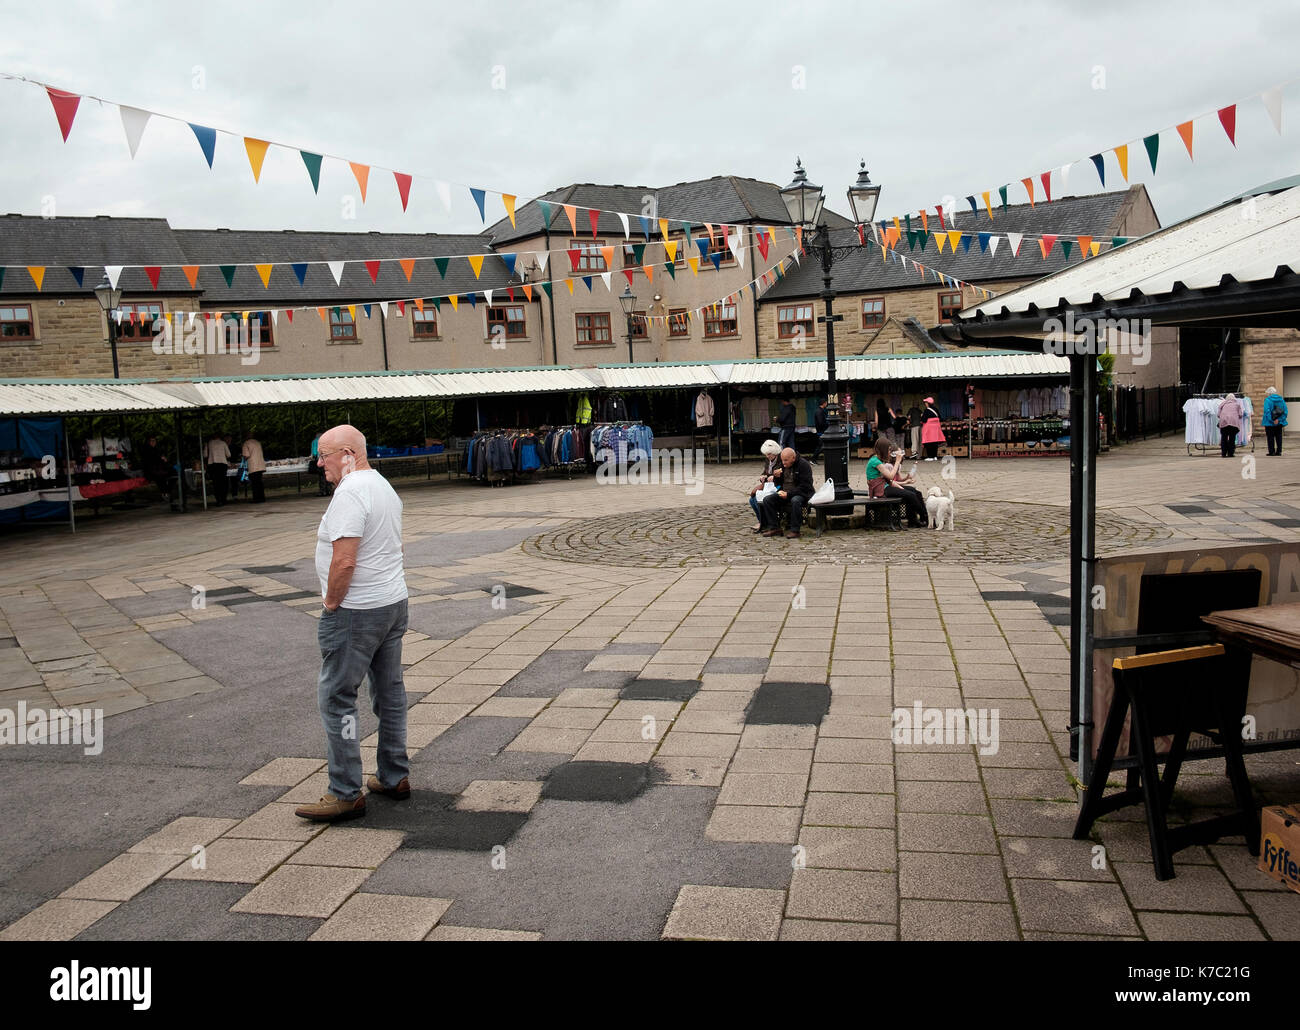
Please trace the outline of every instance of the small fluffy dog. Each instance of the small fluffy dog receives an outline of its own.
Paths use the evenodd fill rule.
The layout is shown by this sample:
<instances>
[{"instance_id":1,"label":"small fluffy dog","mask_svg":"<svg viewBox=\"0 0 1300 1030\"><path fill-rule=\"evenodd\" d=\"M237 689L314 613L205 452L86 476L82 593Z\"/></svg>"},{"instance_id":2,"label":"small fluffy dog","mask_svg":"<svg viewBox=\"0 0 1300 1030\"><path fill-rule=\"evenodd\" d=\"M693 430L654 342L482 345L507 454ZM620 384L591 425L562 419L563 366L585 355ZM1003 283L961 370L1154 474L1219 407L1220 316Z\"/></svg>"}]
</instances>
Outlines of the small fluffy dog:
<instances>
[{"instance_id":1,"label":"small fluffy dog","mask_svg":"<svg viewBox=\"0 0 1300 1030\"><path fill-rule=\"evenodd\" d=\"M928 515L928 527L936 530L942 530L946 519L948 530L954 531L955 497L950 489L945 497L938 486L934 486L929 489L926 499L926 507Z\"/></svg>"}]
</instances>

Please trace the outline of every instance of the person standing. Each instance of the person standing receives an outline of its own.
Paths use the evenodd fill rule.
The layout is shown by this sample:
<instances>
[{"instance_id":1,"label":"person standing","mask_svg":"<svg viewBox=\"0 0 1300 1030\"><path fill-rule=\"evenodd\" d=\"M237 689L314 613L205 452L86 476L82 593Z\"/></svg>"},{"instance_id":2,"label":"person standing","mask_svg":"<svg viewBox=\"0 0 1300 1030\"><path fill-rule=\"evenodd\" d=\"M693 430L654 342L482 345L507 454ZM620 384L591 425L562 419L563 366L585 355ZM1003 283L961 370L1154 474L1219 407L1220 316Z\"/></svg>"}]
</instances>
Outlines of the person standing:
<instances>
[{"instance_id":1,"label":"person standing","mask_svg":"<svg viewBox=\"0 0 1300 1030\"><path fill-rule=\"evenodd\" d=\"M1237 437L1242 423L1243 411L1242 405L1233 393L1228 393L1219 406L1218 413L1218 423L1221 439L1221 457L1234 457Z\"/></svg>"},{"instance_id":2,"label":"person standing","mask_svg":"<svg viewBox=\"0 0 1300 1030\"><path fill-rule=\"evenodd\" d=\"M243 444L241 453L243 458L247 460L247 470L251 492L251 503L265 503L263 477L266 467L261 443L256 439L251 429Z\"/></svg>"},{"instance_id":3,"label":"person standing","mask_svg":"<svg viewBox=\"0 0 1300 1030\"><path fill-rule=\"evenodd\" d=\"M788 538L799 538L803 511L815 491L811 465L792 448L785 448L780 453L781 467L773 474L778 486L778 491L765 497L760 506L763 522L766 528L761 535L771 537L782 535L780 526L782 513L787 510L789 514L789 529L784 535Z\"/></svg>"},{"instance_id":4,"label":"person standing","mask_svg":"<svg viewBox=\"0 0 1300 1030\"><path fill-rule=\"evenodd\" d=\"M946 438L942 430L940 417L935 406L934 397L926 397L923 402L926 406L922 414L921 438L925 451L924 461L937 460L937 450L940 443L946 442Z\"/></svg>"},{"instance_id":5,"label":"person standing","mask_svg":"<svg viewBox=\"0 0 1300 1030\"><path fill-rule=\"evenodd\" d=\"M410 796L406 727L407 700L402 673L402 640L408 624L408 594L404 576L400 499L387 481L367 464L365 436L348 424L329 429L320 439L318 457L335 492L318 526L315 562L324 604L317 630L322 662L318 685L318 705L327 743L329 791L318 803L299 806L294 814L313 821L328 822L364 816L366 803L361 780L363 771L357 727L357 693L363 679L369 678L372 708L379 721L376 775L367 778L368 791L401 800Z\"/></svg>"},{"instance_id":6,"label":"person standing","mask_svg":"<svg viewBox=\"0 0 1300 1030\"><path fill-rule=\"evenodd\" d=\"M880 396L876 403L876 436L886 438L892 445L894 442L894 415L893 411L884 398Z\"/></svg>"},{"instance_id":7,"label":"person standing","mask_svg":"<svg viewBox=\"0 0 1300 1030\"><path fill-rule=\"evenodd\" d=\"M172 511L179 511L176 498L171 497L172 488L171 479L173 471L164 451L159 447L155 436L150 436L141 451L141 465L146 478L155 484L164 500L168 501Z\"/></svg>"},{"instance_id":8,"label":"person standing","mask_svg":"<svg viewBox=\"0 0 1300 1030\"><path fill-rule=\"evenodd\" d=\"M228 446L220 433L214 433L207 443L205 459L208 474L212 478L215 496L215 503L218 507L226 505L228 490L228 470L230 455Z\"/></svg>"},{"instance_id":9,"label":"person standing","mask_svg":"<svg viewBox=\"0 0 1300 1030\"><path fill-rule=\"evenodd\" d=\"M796 410L792 399L788 396L783 399L778 415L779 437L778 442L783 449L793 447L795 438Z\"/></svg>"},{"instance_id":10,"label":"person standing","mask_svg":"<svg viewBox=\"0 0 1300 1030\"><path fill-rule=\"evenodd\" d=\"M823 448L822 439L828 427L827 398L823 397L820 401L814 415L815 427L817 438L813 456L811 460L816 461L820 458Z\"/></svg>"},{"instance_id":11,"label":"person standing","mask_svg":"<svg viewBox=\"0 0 1300 1030\"><path fill-rule=\"evenodd\" d=\"M1268 449L1268 456L1280 456L1282 452L1282 441L1284 429L1288 423L1288 410L1284 398L1272 387L1268 387L1262 412L1261 421L1266 433Z\"/></svg>"}]
</instances>

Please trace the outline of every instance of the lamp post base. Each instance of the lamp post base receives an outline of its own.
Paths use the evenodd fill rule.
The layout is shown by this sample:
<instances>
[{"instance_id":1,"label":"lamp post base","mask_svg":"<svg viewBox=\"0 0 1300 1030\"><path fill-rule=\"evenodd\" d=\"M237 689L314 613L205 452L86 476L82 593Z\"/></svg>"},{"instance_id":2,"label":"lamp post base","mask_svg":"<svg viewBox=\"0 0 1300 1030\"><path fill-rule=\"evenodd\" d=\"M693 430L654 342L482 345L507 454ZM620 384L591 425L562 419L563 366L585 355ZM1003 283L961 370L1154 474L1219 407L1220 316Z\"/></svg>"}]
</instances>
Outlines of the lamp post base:
<instances>
[{"instance_id":1,"label":"lamp post base","mask_svg":"<svg viewBox=\"0 0 1300 1030\"><path fill-rule=\"evenodd\" d=\"M849 436L847 428L840 420L838 406L833 411L828 405L828 426L821 439L825 476L834 482L836 501L853 499L853 491L849 484L848 450Z\"/></svg>"}]
</instances>

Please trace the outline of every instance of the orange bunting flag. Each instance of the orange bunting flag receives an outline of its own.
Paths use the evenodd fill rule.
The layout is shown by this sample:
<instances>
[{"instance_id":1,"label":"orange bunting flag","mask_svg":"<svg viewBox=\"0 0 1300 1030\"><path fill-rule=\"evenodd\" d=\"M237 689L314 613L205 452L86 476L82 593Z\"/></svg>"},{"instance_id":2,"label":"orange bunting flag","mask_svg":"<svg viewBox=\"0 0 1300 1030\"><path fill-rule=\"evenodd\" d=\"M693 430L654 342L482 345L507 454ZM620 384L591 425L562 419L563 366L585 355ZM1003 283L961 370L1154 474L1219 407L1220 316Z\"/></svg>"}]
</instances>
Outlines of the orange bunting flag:
<instances>
[{"instance_id":1,"label":"orange bunting flag","mask_svg":"<svg viewBox=\"0 0 1300 1030\"><path fill-rule=\"evenodd\" d=\"M415 263L414 259L399 259L398 263L405 275L406 279L410 282L412 277Z\"/></svg>"},{"instance_id":2,"label":"orange bunting flag","mask_svg":"<svg viewBox=\"0 0 1300 1030\"><path fill-rule=\"evenodd\" d=\"M67 141L79 104L80 96L55 89L47 86L47 93L55 110L64 143Z\"/></svg>"},{"instance_id":3,"label":"orange bunting flag","mask_svg":"<svg viewBox=\"0 0 1300 1030\"><path fill-rule=\"evenodd\" d=\"M197 283L200 266L193 265L191 266L182 266L183 271L192 288L197 289Z\"/></svg>"},{"instance_id":4,"label":"orange bunting flag","mask_svg":"<svg viewBox=\"0 0 1300 1030\"><path fill-rule=\"evenodd\" d=\"M415 299L414 302L418 311L423 313L424 309L425 302L422 298L420 299Z\"/></svg>"},{"instance_id":5,"label":"orange bunting flag","mask_svg":"<svg viewBox=\"0 0 1300 1030\"><path fill-rule=\"evenodd\" d=\"M610 246L607 246L600 248L606 269L612 267L614 254L614 247Z\"/></svg>"},{"instance_id":6,"label":"orange bunting flag","mask_svg":"<svg viewBox=\"0 0 1300 1030\"><path fill-rule=\"evenodd\" d=\"M468 255L467 259L473 271L475 279L479 279L484 261L484 255Z\"/></svg>"},{"instance_id":7,"label":"orange bunting flag","mask_svg":"<svg viewBox=\"0 0 1300 1030\"><path fill-rule=\"evenodd\" d=\"M1031 207L1032 208L1035 202L1034 190L1032 178L1025 178L1021 180L1026 189Z\"/></svg>"},{"instance_id":8,"label":"orange bunting flag","mask_svg":"<svg viewBox=\"0 0 1300 1030\"><path fill-rule=\"evenodd\" d=\"M1077 237L1077 241L1081 255L1082 255L1086 258L1088 255L1090 246L1093 238L1090 236L1081 236L1083 235Z\"/></svg>"},{"instance_id":9,"label":"orange bunting flag","mask_svg":"<svg viewBox=\"0 0 1300 1030\"><path fill-rule=\"evenodd\" d=\"M260 182L260 176L263 164L269 145L266 141L245 137L244 142L251 168L256 182Z\"/></svg>"},{"instance_id":10,"label":"orange bunting flag","mask_svg":"<svg viewBox=\"0 0 1300 1030\"><path fill-rule=\"evenodd\" d=\"M705 227L710 240L711 249L715 244L715 227L710 223L705 222Z\"/></svg>"},{"instance_id":11,"label":"orange bunting flag","mask_svg":"<svg viewBox=\"0 0 1300 1030\"><path fill-rule=\"evenodd\" d=\"M982 198L985 204L989 219L992 220L993 217L991 208L990 195L990 191L982 192Z\"/></svg>"},{"instance_id":12,"label":"orange bunting flag","mask_svg":"<svg viewBox=\"0 0 1300 1030\"><path fill-rule=\"evenodd\" d=\"M366 165L354 162L349 162L350 166L358 185L363 205L366 201L368 179L370 168Z\"/></svg>"},{"instance_id":13,"label":"orange bunting flag","mask_svg":"<svg viewBox=\"0 0 1300 1030\"><path fill-rule=\"evenodd\" d=\"M1177 126L1177 130L1184 144L1189 156L1189 159L1193 159L1193 121L1190 120Z\"/></svg>"},{"instance_id":14,"label":"orange bunting flag","mask_svg":"<svg viewBox=\"0 0 1300 1030\"><path fill-rule=\"evenodd\" d=\"M394 175L402 205L402 210L406 212L412 180L412 176L404 173L394 172Z\"/></svg>"},{"instance_id":15,"label":"orange bunting flag","mask_svg":"<svg viewBox=\"0 0 1300 1030\"><path fill-rule=\"evenodd\" d=\"M642 270L646 275L648 284L653 282L653 266L649 265L643 265Z\"/></svg>"},{"instance_id":16,"label":"orange bunting flag","mask_svg":"<svg viewBox=\"0 0 1300 1030\"><path fill-rule=\"evenodd\" d=\"M1124 144L1115 148L1114 149L1122 175L1126 183L1128 182L1128 175L1127 171L1128 163L1128 145Z\"/></svg>"},{"instance_id":17,"label":"orange bunting flag","mask_svg":"<svg viewBox=\"0 0 1300 1030\"><path fill-rule=\"evenodd\" d=\"M1051 170L1041 173L1040 180L1043 186L1046 199L1047 202L1051 203Z\"/></svg>"},{"instance_id":18,"label":"orange bunting flag","mask_svg":"<svg viewBox=\"0 0 1300 1030\"><path fill-rule=\"evenodd\" d=\"M950 250L954 253L956 252L957 246L962 236L962 232L953 230L947 233L950 246Z\"/></svg>"},{"instance_id":19,"label":"orange bunting flag","mask_svg":"<svg viewBox=\"0 0 1300 1030\"><path fill-rule=\"evenodd\" d=\"M516 225L516 215L515 213L517 197L513 195L502 194L503 203L512 227Z\"/></svg>"},{"instance_id":20,"label":"orange bunting flag","mask_svg":"<svg viewBox=\"0 0 1300 1030\"><path fill-rule=\"evenodd\" d=\"M525 297L530 303L532 299L532 285L525 282L522 287Z\"/></svg>"},{"instance_id":21,"label":"orange bunting flag","mask_svg":"<svg viewBox=\"0 0 1300 1030\"><path fill-rule=\"evenodd\" d=\"M45 271L45 266L26 266L38 291L42 290Z\"/></svg>"},{"instance_id":22,"label":"orange bunting flag","mask_svg":"<svg viewBox=\"0 0 1300 1030\"><path fill-rule=\"evenodd\" d=\"M323 323L327 322L326 309L323 307L319 307L316 309L320 318Z\"/></svg>"},{"instance_id":23,"label":"orange bunting flag","mask_svg":"<svg viewBox=\"0 0 1300 1030\"><path fill-rule=\"evenodd\" d=\"M576 234L576 210L574 205L565 204L567 205L563 205L563 209L570 223L573 233Z\"/></svg>"},{"instance_id":24,"label":"orange bunting flag","mask_svg":"<svg viewBox=\"0 0 1300 1030\"><path fill-rule=\"evenodd\" d=\"M256 264L255 267L264 285L264 288L269 288L269 280L273 265L271 264Z\"/></svg>"},{"instance_id":25,"label":"orange bunting flag","mask_svg":"<svg viewBox=\"0 0 1300 1030\"><path fill-rule=\"evenodd\" d=\"M928 217L925 210L921 208L920 215L922 222L923 231L928 231Z\"/></svg>"}]
</instances>

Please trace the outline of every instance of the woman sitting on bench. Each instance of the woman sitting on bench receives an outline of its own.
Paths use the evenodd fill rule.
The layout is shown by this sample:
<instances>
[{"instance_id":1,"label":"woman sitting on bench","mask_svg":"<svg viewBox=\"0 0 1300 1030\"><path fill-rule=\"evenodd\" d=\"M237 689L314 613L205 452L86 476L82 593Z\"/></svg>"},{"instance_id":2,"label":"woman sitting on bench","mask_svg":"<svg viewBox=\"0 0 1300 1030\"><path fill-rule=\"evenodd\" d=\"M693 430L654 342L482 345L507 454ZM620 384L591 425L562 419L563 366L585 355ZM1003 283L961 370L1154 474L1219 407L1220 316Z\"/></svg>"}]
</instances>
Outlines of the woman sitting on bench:
<instances>
[{"instance_id":1,"label":"woman sitting on bench","mask_svg":"<svg viewBox=\"0 0 1300 1030\"><path fill-rule=\"evenodd\" d=\"M903 451L897 450L891 451L892 443L882 435L875 443L875 454L867 461L866 472L869 492L872 497L898 498L902 500L908 515L908 527L913 528L922 528L926 525L927 517L924 500L911 477L901 472L900 468ZM888 461L891 457L895 459L892 465Z\"/></svg>"}]
</instances>

